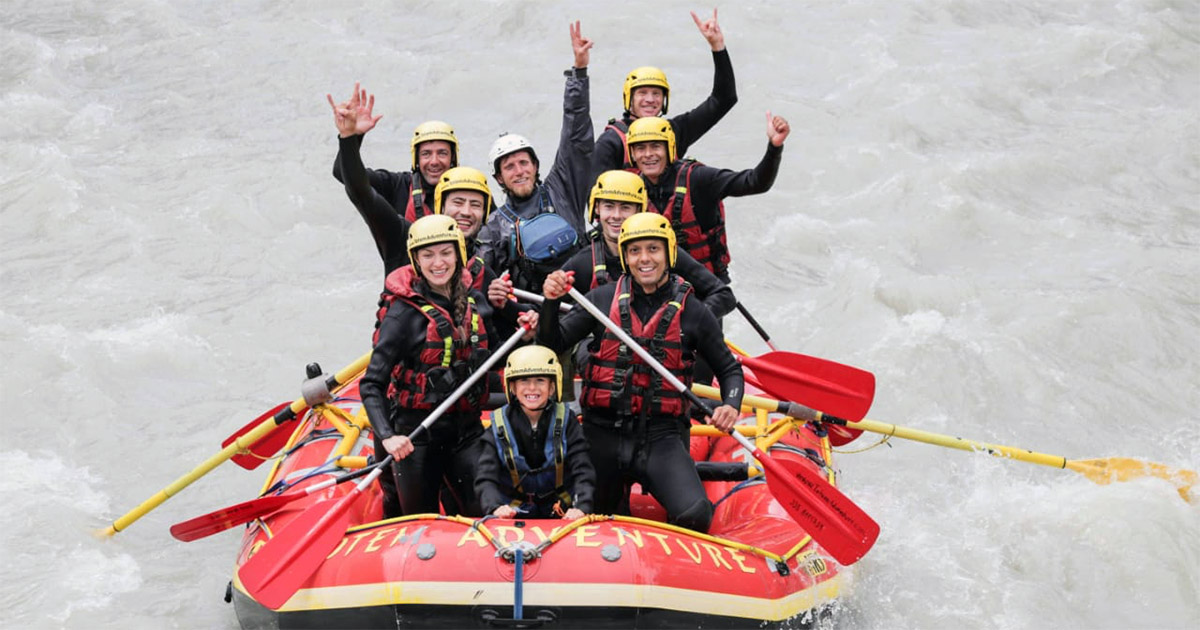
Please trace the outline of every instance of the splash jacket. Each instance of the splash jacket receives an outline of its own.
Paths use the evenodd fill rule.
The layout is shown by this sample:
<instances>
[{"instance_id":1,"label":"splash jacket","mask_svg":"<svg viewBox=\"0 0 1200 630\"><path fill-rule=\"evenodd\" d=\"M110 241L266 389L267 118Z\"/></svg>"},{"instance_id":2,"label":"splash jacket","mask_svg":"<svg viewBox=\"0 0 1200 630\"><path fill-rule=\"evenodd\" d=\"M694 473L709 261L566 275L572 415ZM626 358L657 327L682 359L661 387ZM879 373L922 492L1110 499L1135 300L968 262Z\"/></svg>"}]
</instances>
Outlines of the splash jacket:
<instances>
[{"instance_id":1,"label":"splash jacket","mask_svg":"<svg viewBox=\"0 0 1200 630\"><path fill-rule=\"evenodd\" d=\"M736 83L728 51L713 51L714 75L711 93L704 101L692 110L668 119L674 130L678 157L687 156L687 150L715 125L737 102ZM618 119L612 119L597 139L592 164L592 181L600 174L606 171L631 167L625 137L629 125L634 119L626 112Z\"/></svg>"},{"instance_id":2,"label":"splash jacket","mask_svg":"<svg viewBox=\"0 0 1200 630\"><path fill-rule=\"evenodd\" d=\"M553 518L556 503L563 512L573 506L586 513L591 512L596 473L588 455L588 445L577 417L562 403L550 405L543 413L536 430L532 428L527 415L519 404L513 403L491 412L491 428L484 433L482 454L477 471L476 487L483 513L489 514L502 505L511 505L525 512L522 516L530 518Z\"/></svg>"}]
</instances>

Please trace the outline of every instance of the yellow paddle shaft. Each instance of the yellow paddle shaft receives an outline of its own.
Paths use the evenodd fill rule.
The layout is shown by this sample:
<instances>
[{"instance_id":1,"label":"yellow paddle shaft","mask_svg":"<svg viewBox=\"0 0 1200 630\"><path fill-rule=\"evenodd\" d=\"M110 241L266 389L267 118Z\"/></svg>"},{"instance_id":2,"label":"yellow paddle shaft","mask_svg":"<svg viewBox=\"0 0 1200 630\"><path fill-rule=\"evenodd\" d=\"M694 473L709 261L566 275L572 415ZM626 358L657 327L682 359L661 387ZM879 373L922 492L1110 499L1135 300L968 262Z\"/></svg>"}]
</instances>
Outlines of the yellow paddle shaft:
<instances>
[{"instance_id":1,"label":"yellow paddle shaft","mask_svg":"<svg viewBox=\"0 0 1200 630\"><path fill-rule=\"evenodd\" d=\"M784 402L747 394L743 399L743 408L748 407L783 413L803 420L832 421L850 428L966 451L982 452L997 457L1014 459L1030 463L1071 470L1085 476L1095 483L1104 484L1151 476L1166 480L1174 485L1185 500L1191 502L1190 489L1200 481L1200 476L1195 471L1170 467L1162 464L1122 457L1081 460L1070 460L1062 456L1041 453L1009 446L991 444L899 426L867 419L856 421L834 419L822 413L791 402ZM707 386L693 385L693 390L700 396L720 399L719 390Z\"/></svg>"},{"instance_id":2,"label":"yellow paddle shaft","mask_svg":"<svg viewBox=\"0 0 1200 630\"><path fill-rule=\"evenodd\" d=\"M108 527L97 532L100 537L109 537L121 531L219 465L253 445L260 439L277 427L274 415L263 420L260 424L241 436L217 453L149 498L141 504L116 520ZM370 357L369 351L333 377L338 385L343 384L365 369ZM303 397L293 401L289 407L292 416L304 410L309 405Z\"/></svg>"}]
</instances>

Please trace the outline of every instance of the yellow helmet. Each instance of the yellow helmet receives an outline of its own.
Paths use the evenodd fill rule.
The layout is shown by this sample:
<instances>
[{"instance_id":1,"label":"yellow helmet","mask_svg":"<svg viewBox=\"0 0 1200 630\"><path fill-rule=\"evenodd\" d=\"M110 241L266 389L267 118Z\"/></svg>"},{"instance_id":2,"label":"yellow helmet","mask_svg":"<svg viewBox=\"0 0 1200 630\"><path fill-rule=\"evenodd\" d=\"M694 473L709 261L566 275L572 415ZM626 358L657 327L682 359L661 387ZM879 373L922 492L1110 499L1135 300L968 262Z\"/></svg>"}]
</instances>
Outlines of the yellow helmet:
<instances>
[{"instance_id":1,"label":"yellow helmet","mask_svg":"<svg viewBox=\"0 0 1200 630\"><path fill-rule=\"evenodd\" d=\"M667 113L670 86L664 73L658 67L644 66L632 70L625 79L623 90L623 103L626 111L630 110L633 92L640 87L660 87L663 91L663 105L659 115L664 117Z\"/></svg>"},{"instance_id":2,"label":"yellow helmet","mask_svg":"<svg viewBox=\"0 0 1200 630\"><path fill-rule=\"evenodd\" d=\"M513 380L536 376L554 377L556 395L561 397L562 387L562 368L557 356L554 352L545 346L535 345L527 345L514 350L508 357L504 371L506 399L511 403L511 395L509 391L509 383Z\"/></svg>"},{"instance_id":3,"label":"yellow helmet","mask_svg":"<svg viewBox=\"0 0 1200 630\"><path fill-rule=\"evenodd\" d=\"M644 183L641 177L628 171L620 170L610 170L599 175L591 191L588 203L589 213L589 223L597 220L596 202L601 199L635 204L639 206L638 212L645 212L647 204L647 198Z\"/></svg>"},{"instance_id":4,"label":"yellow helmet","mask_svg":"<svg viewBox=\"0 0 1200 630\"><path fill-rule=\"evenodd\" d=\"M418 125L414 130L411 142L412 170L418 171L418 162L417 147L424 142L438 140L448 142L451 146L451 167L457 166L458 160L458 144L453 127L447 123L435 120L431 120Z\"/></svg>"},{"instance_id":5,"label":"yellow helmet","mask_svg":"<svg viewBox=\"0 0 1200 630\"><path fill-rule=\"evenodd\" d=\"M484 173L471 167L455 167L442 174L435 188L434 201L434 213L443 214L442 201L446 193L462 190L478 192L484 194L484 211L482 222L487 222L491 206L491 194Z\"/></svg>"},{"instance_id":6,"label":"yellow helmet","mask_svg":"<svg viewBox=\"0 0 1200 630\"><path fill-rule=\"evenodd\" d=\"M677 252L675 233L668 219L659 214L651 212L642 212L631 216L623 222L618 238L618 247L620 260L623 272L628 270L625 259L625 247L627 243L648 238L658 238L666 241L668 267L673 268L676 262Z\"/></svg>"},{"instance_id":7,"label":"yellow helmet","mask_svg":"<svg viewBox=\"0 0 1200 630\"><path fill-rule=\"evenodd\" d=\"M464 235L454 219L446 215L436 214L423 217L412 223L409 230L407 241L407 248L410 261L415 267L416 251L427 246L439 243L457 243L460 264L466 265L467 253Z\"/></svg>"},{"instance_id":8,"label":"yellow helmet","mask_svg":"<svg viewBox=\"0 0 1200 630\"><path fill-rule=\"evenodd\" d=\"M638 143L658 141L667 143L668 161L674 162L677 158L676 151L675 134L669 121L659 117L644 117L633 121L629 126L626 138L627 145L632 151L632 146Z\"/></svg>"}]
</instances>

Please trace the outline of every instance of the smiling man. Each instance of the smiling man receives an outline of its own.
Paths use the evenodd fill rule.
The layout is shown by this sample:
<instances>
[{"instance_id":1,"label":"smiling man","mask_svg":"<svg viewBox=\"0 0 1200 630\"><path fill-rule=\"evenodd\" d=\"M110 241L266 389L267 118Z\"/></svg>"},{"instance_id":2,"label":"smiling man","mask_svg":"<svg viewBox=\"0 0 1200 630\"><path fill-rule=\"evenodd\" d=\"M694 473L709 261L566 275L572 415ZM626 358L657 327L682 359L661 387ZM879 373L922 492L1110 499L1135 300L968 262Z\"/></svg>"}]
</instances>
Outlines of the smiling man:
<instances>
[{"instance_id":1,"label":"smiling man","mask_svg":"<svg viewBox=\"0 0 1200 630\"><path fill-rule=\"evenodd\" d=\"M454 129L446 122L431 120L416 126L410 142L411 170L407 172L396 172L380 169L367 169L369 184L393 209L410 223L433 212L432 199L435 187L441 175L458 164L458 145ZM368 96L356 83L352 99L336 105L331 95L326 96L333 110L339 133L339 151L334 163L333 176L345 185L342 157L346 151L359 152L364 137L382 117L373 115L374 95ZM341 119L350 108L352 102L357 115L348 127Z\"/></svg>"},{"instance_id":2,"label":"smiling man","mask_svg":"<svg viewBox=\"0 0 1200 630\"><path fill-rule=\"evenodd\" d=\"M679 237L681 247L723 281L729 283L728 266L730 260L725 233L724 198L765 193L770 189L778 172L784 142L791 131L786 119L766 112L768 147L759 164L752 169L735 171L707 166L693 160L678 160L676 138L670 123L662 118L648 117L639 119L630 126L628 140L631 157L646 184L650 210L666 217Z\"/></svg>"},{"instance_id":3,"label":"smiling man","mask_svg":"<svg viewBox=\"0 0 1200 630\"><path fill-rule=\"evenodd\" d=\"M613 170L601 174L592 188L589 200L590 222L599 224L599 233L590 246L577 252L561 269L573 273L575 283L589 290L608 283L619 275L621 269L618 244L621 227L628 217L646 210L647 202L644 182L637 174L621 170ZM735 309L736 299L731 288L685 252L677 248L674 272L692 285L694 292L719 319Z\"/></svg>"},{"instance_id":4,"label":"smiling man","mask_svg":"<svg viewBox=\"0 0 1200 630\"><path fill-rule=\"evenodd\" d=\"M625 79L623 93L624 112L620 118L610 119L605 129L597 139L593 159L592 172L596 175L608 170L633 167L626 142L629 125L635 120L644 117L665 117L668 113L670 86L662 69L650 66L633 69ZM711 19L703 21L693 12L692 17L697 27L710 46L715 69L711 93L701 104L689 111L670 118L670 122L675 130L678 152L682 156L738 102L733 69L717 19L717 12L715 8Z\"/></svg>"},{"instance_id":5,"label":"smiling man","mask_svg":"<svg viewBox=\"0 0 1200 630\"><path fill-rule=\"evenodd\" d=\"M670 523L705 533L709 527L713 511L689 453L689 401L583 308L575 308L559 318L559 302L573 282L567 272L559 270L545 280L537 342L559 353L592 335L581 397L584 429L596 470L595 513L608 514L627 512L631 482L640 482L665 508ZM738 416L744 384L741 368L725 345L717 320L703 303L692 298L691 286L672 272L676 249L674 230L663 216L642 212L625 220L617 241L624 273L613 282L589 291L585 298L601 309L629 335L653 355L685 385L691 385L696 358L702 358L715 370L723 401L706 420L725 431L732 427Z\"/></svg>"},{"instance_id":6,"label":"smiling man","mask_svg":"<svg viewBox=\"0 0 1200 630\"><path fill-rule=\"evenodd\" d=\"M560 141L554 161L543 182L541 175L539 158L529 141L518 134L506 133L496 140L487 156L493 167L493 176L507 196L505 204L496 210L479 235L481 254L490 268L501 275L512 266L509 243L515 222L549 212L557 213L575 229L581 243L586 233L583 210L590 183L590 172L594 141L590 110L587 68L592 40L582 37L578 20L570 28L574 60L573 68L565 72L566 80Z\"/></svg>"}]
</instances>

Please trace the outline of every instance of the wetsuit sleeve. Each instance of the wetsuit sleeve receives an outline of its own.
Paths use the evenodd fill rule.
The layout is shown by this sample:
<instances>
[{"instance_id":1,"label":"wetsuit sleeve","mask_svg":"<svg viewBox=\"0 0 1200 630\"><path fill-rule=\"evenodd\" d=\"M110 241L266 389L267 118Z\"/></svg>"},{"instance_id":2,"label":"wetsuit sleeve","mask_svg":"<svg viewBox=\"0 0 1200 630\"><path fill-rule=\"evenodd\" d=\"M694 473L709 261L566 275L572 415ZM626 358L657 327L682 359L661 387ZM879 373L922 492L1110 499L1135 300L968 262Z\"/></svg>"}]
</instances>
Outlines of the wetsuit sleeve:
<instances>
[{"instance_id":1,"label":"wetsuit sleeve","mask_svg":"<svg viewBox=\"0 0 1200 630\"><path fill-rule=\"evenodd\" d=\"M594 492L596 481L596 472L590 458L590 448L580 423L574 412L568 409L565 425L567 444L565 460L566 469L565 478L569 481L574 493L574 506L586 514L592 513Z\"/></svg>"},{"instance_id":2,"label":"wetsuit sleeve","mask_svg":"<svg viewBox=\"0 0 1200 630\"><path fill-rule=\"evenodd\" d=\"M581 239L587 235L584 212L591 179L592 158L594 150L594 132L590 115L590 89L585 67L567 76L565 87L562 126L555 161L546 179L546 185L553 191L561 191L561 200L554 200L556 204L555 210L575 228ZM568 207L557 207L565 201Z\"/></svg>"},{"instance_id":3,"label":"wetsuit sleeve","mask_svg":"<svg viewBox=\"0 0 1200 630\"><path fill-rule=\"evenodd\" d=\"M712 52L714 67L714 79L711 93L700 105L678 116L669 119L676 136L677 151L680 158L685 156L688 149L706 133L730 111L737 101L736 84L731 61L727 49Z\"/></svg>"},{"instance_id":4,"label":"wetsuit sleeve","mask_svg":"<svg viewBox=\"0 0 1200 630\"><path fill-rule=\"evenodd\" d=\"M624 163L624 145L618 133L606 126L596 140L592 160L592 174L590 178L589 185L601 174L606 171L621 169Z\"/></svg>"},{"instance_id":5,"label":"wetsuit sleeve","mask_svg":"<svg viewBox=\"0 0 1200 630\"><path fill-rule=\"evenodd\" d=\"M501 489L500 475L509 475L500 459L493 432L489 429L484 431L480 439L482 446L479 450L480 454L476 467L475 491L479 499L483 515L489 515L498 507L508 504L510 500L506 493Z\"/></svg>"},{"instance_id":6,"label":"wetsuit sleeve","mask_svg":"<svg viewBox=\"0 0 1200 630\"><path fill-rule=\"evenodd\" d=\"M740 409L744 390L744 378L741 367L724 342L724 335L715 317L701 302L684 307L681 325L690 338L695 351L712 369L720 385L723 403L731 406L735 409Z\"/></svg>"},{"instance_id":7,"label":"wetsuit sleeve","mask_svg":"<svg viewBox=\"0 0 1200 630\"><path fill-rule=\"evenodd\" d=\"M548 347L557 353L561 353L584 339L591 333L602 334L603 326L584 309L577 306L560 317L559 304L563 301L547 299L543 303L540 310L537 343ZM616 283L610 283L597 288L585 295L585 299L598 306L602 312L608 312L616 287Z\"/></svg>"},{"instance_id":8,"label":"wetsuit sleeve","mask_svg":"<svg viewBox=\"0 0 1200 630\"><path fill-rule=\"evenodd\" d=\"M370 183L371 187L386 197L385 192L404 190L405 201L407 197L407 182L400 182L401 175L385 170L365 169ZM339 151L333 166L333 176L339 182L345 184L344 171L344 166L342 162L342 153L344 149L346 140L354 140L355 151L361 151L361 145L365 136L360 134L345 138L339 138Z\"/></svg>"},{"instance_id":9,"label":"wetsuit sleeve","mask_svg":"<svg viewBox=\"0 0 1200 630\"><path fill-rule=\"evenodd\" d=\"M674 272L692 285L697 298L701 299L716 318L721 318L733 311L736 305L736 299L731 288L680 247L677 252L677 259Z\"/></svg>"},{"instance_id":10,"label":"wetsuit sleeve","mask_svg":"<svg viewBox=\"0 0 1200 630\"><path fill-rule=\"evenodd\" d=\"M719 169L703 165L696 166L692 173L691 182L697 219L702 229L709 229L717 224L720 219L717 203L728 197L738 197L764 193L771 189L778 173L783 147L776 147L768 143L767 150L759 164L752 169L737 171L726 169Z\"/></svg>"},{"instance_id":11,"label":"wetsuit sleeve","mask_svg":"<svg viewBox=\"0 0 1200 630\"><path fill-rule=\"evenodd\" d=\"M362 135L340 139L339 160L345 180L345 188L348 196L367 225L374 239L379 253L385 264L385 274L408 263L407 248L406 244L409 224L405 218L396 213L394 209L372 185L362 161L359 149Z\"/></svg>"},{"instance_id":12,"label":"wetsuit sleeve","mask_svg":"<svg viewBox=\"0 0 1200 630\"><path fill-rule=\"evenodd\" d=\"M362 403L375 434L382 440L396 435L390 421L390 404L387 400L386 395L393 369L405 356L413 356L417 353L425 334L426 319L403 302L397 301L392 304L380 325L378 338L373 348L371 359L360 383L360 392Z\"/></svg>"},{"instance_id":13,"label":"wetsuit sleeve","mask_svg":"<svg viewBox=\"0 0 1200 630\"><path fill-rule=\"evenodd\" d=\"M590 287L593 279L593 265L591 255L591 247L588 246L575 253L561 268L563 271L574 272L574 285L581 287Z\"/></svg>"}]
</instances>

